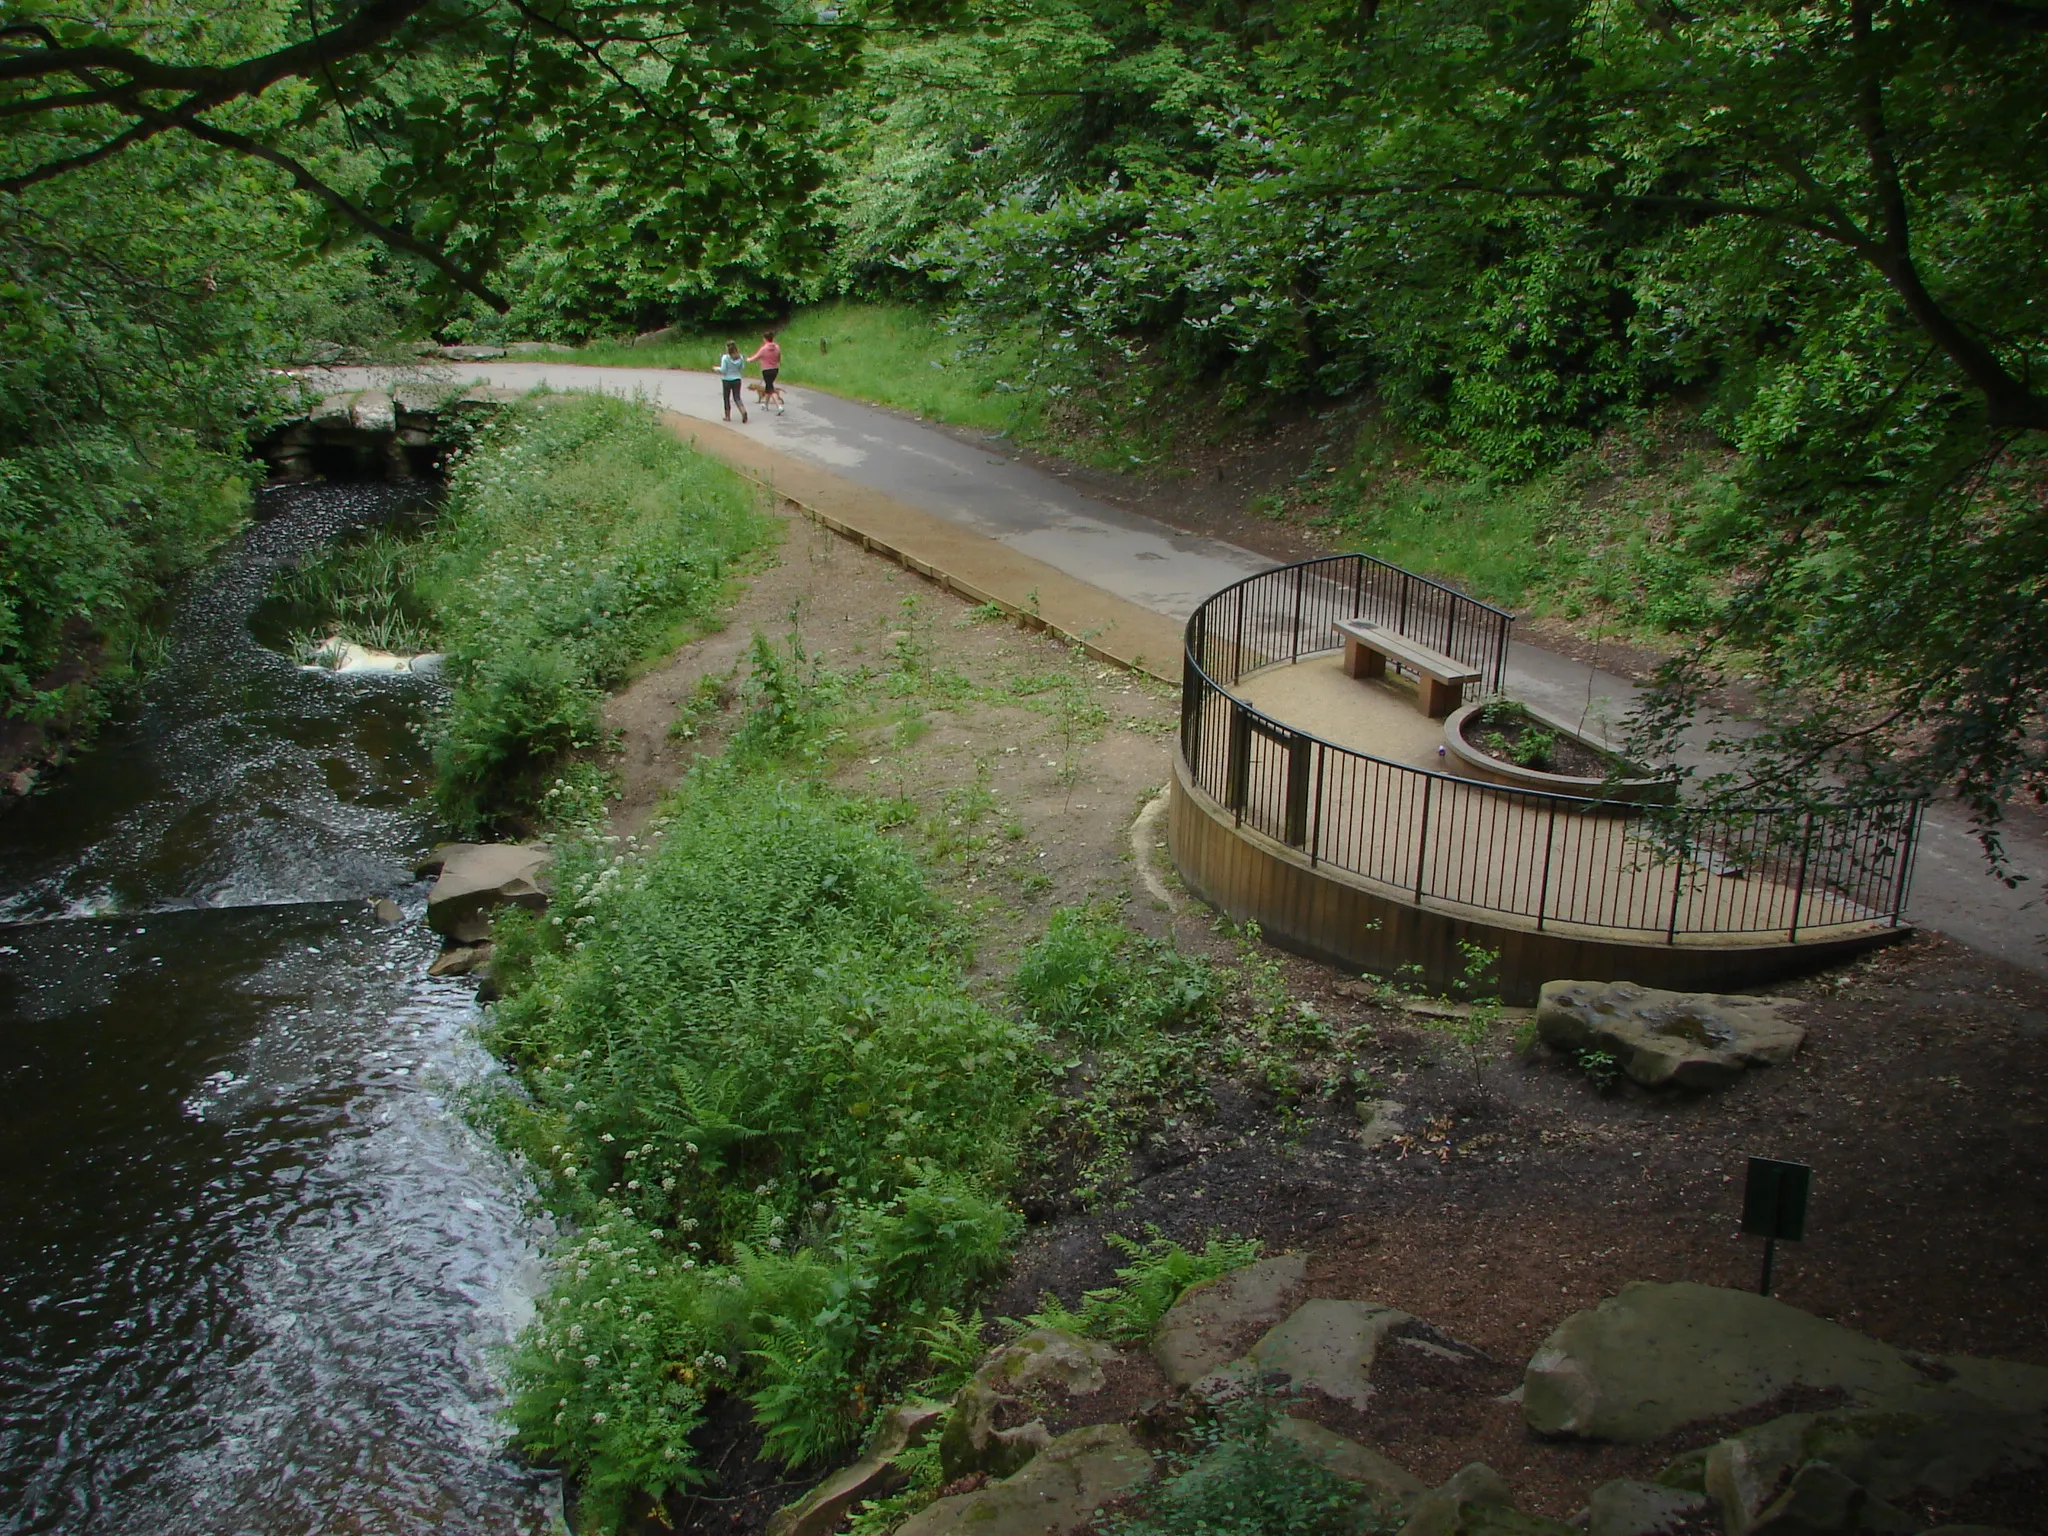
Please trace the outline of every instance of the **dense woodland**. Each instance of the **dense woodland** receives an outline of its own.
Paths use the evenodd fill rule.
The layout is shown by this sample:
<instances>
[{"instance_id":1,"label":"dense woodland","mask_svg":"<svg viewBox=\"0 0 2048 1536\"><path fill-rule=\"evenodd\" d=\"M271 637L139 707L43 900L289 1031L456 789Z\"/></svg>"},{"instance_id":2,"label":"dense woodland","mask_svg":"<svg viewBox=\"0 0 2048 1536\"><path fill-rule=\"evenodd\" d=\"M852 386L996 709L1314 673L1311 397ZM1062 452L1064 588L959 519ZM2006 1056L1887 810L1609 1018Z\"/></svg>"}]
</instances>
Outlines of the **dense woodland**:
<instances>
[{"instance_id":1,"label":"dense woodland","mask_svg":"<svg viewBox=\"0 0 2048 1536\"><path fill-rule=\"evenodd\" d=\"M1126 390L1199 393L1251 425L1273 412L1351 402L1469 493L1501 497L1612 433L1671 412L1734 456L1735 472L1661 521L1631 570L1685 648L1667 671L1670 726L1727 664L1792 701L1792 728L1751 746L1746 774L1797 787L1817 763L1961 793L1985 821L2042 783L2048 413L2048 9L2022 0L1830 0L1821 4L1411 3L1147 5L1098 0L837 5L559 0L376 0L333 8L135 2L82 11L41 1L9 6L0 40L0 251L6 261L0 684L14 716L78 708L68 657L88 649L116 677L146 648L162 592L239 517L250 475L243 443L276 407L266 369L340 345L372 351L419 336L587 339L663 324L763 320L827 296L914 302L970 340L1031 339L1032 388L1112 413Z\"/></svg>"}]
</instances>

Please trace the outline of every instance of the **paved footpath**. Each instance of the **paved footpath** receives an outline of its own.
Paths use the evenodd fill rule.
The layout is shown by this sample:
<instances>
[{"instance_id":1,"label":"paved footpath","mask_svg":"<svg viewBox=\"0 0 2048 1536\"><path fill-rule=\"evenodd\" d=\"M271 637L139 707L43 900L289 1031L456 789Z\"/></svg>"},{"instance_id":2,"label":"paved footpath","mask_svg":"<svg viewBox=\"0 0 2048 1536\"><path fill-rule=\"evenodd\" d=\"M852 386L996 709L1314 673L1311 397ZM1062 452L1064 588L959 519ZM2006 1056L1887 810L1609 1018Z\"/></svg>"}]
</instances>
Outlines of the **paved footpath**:
<instances>
[{"instance_id":1,"label":"paved footpath","mask_svg":"<svg viewBox=\"0 0 2048 1536\"><path fill-rule=\"evenodd\" d=\"M970 596L1024 611L1107 657L1176 679L1181 624L1208 593L1276 562L1226 542L1189 534L1084 495L1061 478L888 411L826 393L790 386L786 413L750 411L749 424L721 420L717 378L711 373L533 363L434 364L415 375L423 382L478 383L504 389L600 392L649 400L704 449L805 506L815 517ZM1991 879L1963 818L1944 811L1928 816L1909 911L1915 922L2030 970L2048 975L2048 840L2016 826L2008 842L2015 869L2031 878L2014 891ZM1507 681L1516 694L1572 718L1625 716L1637 693L1629 681L1518 641L1511 649ZM338 389L389 383L392 375L350 368L319 375Z\"/></svg>"}]
</instances>

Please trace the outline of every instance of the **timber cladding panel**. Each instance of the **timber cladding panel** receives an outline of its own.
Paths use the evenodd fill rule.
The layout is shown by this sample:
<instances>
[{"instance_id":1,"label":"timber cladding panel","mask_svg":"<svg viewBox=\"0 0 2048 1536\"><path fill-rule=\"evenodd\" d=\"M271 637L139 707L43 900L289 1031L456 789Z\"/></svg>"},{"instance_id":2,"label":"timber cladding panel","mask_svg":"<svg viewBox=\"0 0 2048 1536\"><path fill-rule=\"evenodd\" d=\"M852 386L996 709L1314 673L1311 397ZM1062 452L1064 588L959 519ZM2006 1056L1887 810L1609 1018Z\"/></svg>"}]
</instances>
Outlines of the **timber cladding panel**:
<instances>
[{"instance_id":1,"label":"timber cladding panel","mask_svg":"<svg viewBox=\"0 0 2048 1536\"><path fill-rule=\"evenodd\" d=\"M1307 856L1247 827L1237 827L1231 813L1192 784L1184 760L1176 750L1168 832L1169 849L1180 878L1198 897L1236 921L1256 920L1269 943L1348 970L1388 973L1418 965L1426 985L1448 989L1467 968L1461 943L1499 951L1495 974L1502 1002L1533 1005L1544 982L1561 979L1622 980L1677 990L1732 992L1816 971L1905 936L1910 928L1873 925L1869 931L1810 943L1636 942L1536 930L1497 915L1489 919L1448 912L1384 894L1344 871L1311 866Z\"/></svg>"}]
</instances>

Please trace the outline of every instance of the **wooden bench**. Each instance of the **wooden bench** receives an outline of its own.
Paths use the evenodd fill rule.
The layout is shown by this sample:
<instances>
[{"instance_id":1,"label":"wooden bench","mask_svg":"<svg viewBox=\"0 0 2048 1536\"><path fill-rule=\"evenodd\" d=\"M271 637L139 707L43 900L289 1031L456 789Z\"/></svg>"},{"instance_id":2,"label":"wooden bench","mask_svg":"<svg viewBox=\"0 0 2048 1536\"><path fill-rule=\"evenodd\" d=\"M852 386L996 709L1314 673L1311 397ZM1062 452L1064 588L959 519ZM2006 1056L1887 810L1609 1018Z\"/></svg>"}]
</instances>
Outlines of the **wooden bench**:
<instances>
[{"instance_id":1,"label":"wooden bench","mask_svg":"<svg viewBox=\"0 0 2048 1536\"><path fill-rule=\"evenodd\" d=\"M1480 681L1481 671L1455 659L1409 641L1376 624L1356 619L1339 619L1332 626L1345 639L1345 673L1355 678L1383 677L1389 659L1417 674L1419 707L1430 718L1446 717L1461 706L1464 686Z\"/></svg>"}]
</instances>

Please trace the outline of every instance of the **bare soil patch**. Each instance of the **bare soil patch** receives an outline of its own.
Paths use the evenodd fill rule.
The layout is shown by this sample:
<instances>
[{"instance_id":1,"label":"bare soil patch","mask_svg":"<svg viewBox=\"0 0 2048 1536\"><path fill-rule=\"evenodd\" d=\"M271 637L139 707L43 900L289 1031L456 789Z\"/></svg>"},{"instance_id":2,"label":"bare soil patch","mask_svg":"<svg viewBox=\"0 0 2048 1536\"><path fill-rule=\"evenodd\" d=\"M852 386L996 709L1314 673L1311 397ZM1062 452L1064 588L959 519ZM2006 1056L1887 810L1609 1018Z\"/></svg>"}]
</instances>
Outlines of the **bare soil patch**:
<instances>
[{"instance_id":1,"label":"bare soil patch","mask_svg":"<svg viewBox=\"0 0 2048 1536\"><path fill-rule=\"evenodd\" d=\"M1780 1247L1776 1296L1901 1346L2047 1363L2048 1280L2039 1262L2048 1179L2040 1086L2048 1061L2048 989L2038 979L1939 938L1923 937L1782 992L1807 997L1808 1044L1792 1066L1752 1073L1718 1095L1658 1096L1628 1086L1603 1094L1567 1061L1497 1042L1477 1081L1449 1042L1319 966L1287 961L1296 995L1362 1031L1347 1057L1304 1061L1301 1075L1321 1085L1290 1114L1241 1089L1219 1092L1216 1119L1156 1145L1116 1209L1073 1215L1029 1234L1001 1300L1104 1284L1112 1266L1100 1233L1152 1224L1186 1242L1217 1228L1310 1253L1309 1295L1375 1300L1410 1312L1502 1363L1502 1371L1464 1373L1461 1388L1419 1379L1429 1368L1402 1361L1377 1415L1317 1404L1328 1427L1362 1437L1433 1483L1475 1458L1496 1468L1528 1509L1568 1518L1602 1480L1649 1473L1679 1452L1740 1426L1698 1426L1658 1447L1605 1447L1536 1440L1502 1396L1548 1331L1634 1280L1689 1280L1749 1289L1758 1281L1759 1245L1738 1232L1742 1162L1751 1153L1801 1159L1817 1169L1808 1241ZM2042 1531L2048 1488L2038 1476L1979 1491L1943 1515ZM1407 1104L1410 1135L1374 1150L1360 1146L1350 1099L1389 1096Z\"/></svg>"}]
</instances>

